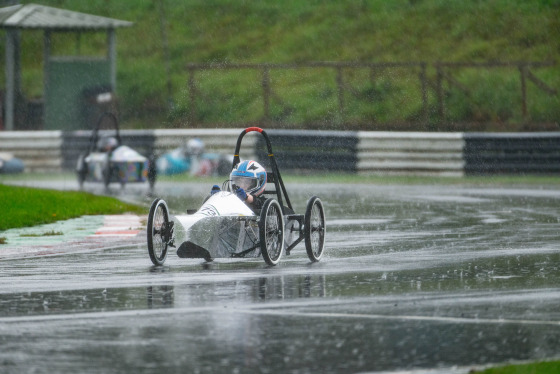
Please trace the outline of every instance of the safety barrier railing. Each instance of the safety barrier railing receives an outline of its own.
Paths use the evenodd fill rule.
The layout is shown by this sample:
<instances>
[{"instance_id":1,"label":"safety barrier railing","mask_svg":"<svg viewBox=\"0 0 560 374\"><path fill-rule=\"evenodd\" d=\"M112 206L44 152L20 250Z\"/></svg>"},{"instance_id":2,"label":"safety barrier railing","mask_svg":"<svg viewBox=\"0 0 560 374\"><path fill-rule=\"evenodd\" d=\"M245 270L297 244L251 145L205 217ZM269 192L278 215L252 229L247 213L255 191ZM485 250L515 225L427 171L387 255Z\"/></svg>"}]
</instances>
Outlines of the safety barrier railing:
<instances>
[{"instance_id":1,"label":"safety barrier railing","mask_svg":"<svg viewBox=\"0 0 560 374\"><path fill-rule=\"evenodd\" d=\"M278 164L281 169L297 173L336 172L389 175L426 175L455 176L479 174L558 174L560 170L560 132L534 133L471 133L451 132L443 133L421 132L372 132L293 130L266 130L273 144ZM24 161L27 171L48 172L73 171L80 152L86 148L90 133L85 131L65 132L57 131L17 132L0 132L0 152L10 152ZM236 137L241 129L187 129L183 130L121 130L123 142L146 156L159 155L185 144L189 139L198 138L204 142L207 152L233 155ZM267 152L257 138L253 138L248 134L241 157L247 159L260 157Z\"/></svg>"}]
</instances>

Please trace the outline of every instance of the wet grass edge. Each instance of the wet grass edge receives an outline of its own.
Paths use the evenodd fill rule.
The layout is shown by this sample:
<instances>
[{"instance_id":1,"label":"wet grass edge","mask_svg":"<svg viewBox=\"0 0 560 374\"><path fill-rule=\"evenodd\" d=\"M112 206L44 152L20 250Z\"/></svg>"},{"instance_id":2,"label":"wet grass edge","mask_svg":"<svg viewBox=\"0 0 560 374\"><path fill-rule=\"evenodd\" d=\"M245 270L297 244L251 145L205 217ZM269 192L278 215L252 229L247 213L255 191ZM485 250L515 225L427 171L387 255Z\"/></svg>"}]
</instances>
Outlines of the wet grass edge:
<instances>
[{"instance_id":1,"label":"wet grass edge","mask_svg":"<svg viewBox=\"0 0 560 374\"><path fill-rule=\"evenodd\" d=\"M146 208L133 204L123 202L113 197L101 196L79 191L63 191L25 187L11 186L0 184L0 195L2 199L0 206L2 213L0 217L0 231L15 228L27 227L90 215L131 213L138 214L145 214Z\"/></svg>"},{"instance_id":2,"label":"wet grass edge","mask_svg":"<svg viewBox=\"0 0 560 374\"><path fill-rule=\"evenodd\" d=\"M480 176L426 176L404 175L366 175L350 173L336 173L329 172L325 173L311 173L307 174L301 173L290 173L282 174L282 178L285 183L308 183L327 184L331 183L344 184L413 185L470 185L493 186L506 186L515 185L520 186L524 185L531 186L560 185L560 176L550 175L502 175ZM187 174L170 176L163 176L159 177L159 181L183 183L184 182L201 182L206 180L210 183L227 179L227 176L217 177L208 177L204 178L191 176Z\"/></svg>"},{"instance_id":3,"label":"wet grass edge","mask_svg":"<svg viewBox=\"0 0 560 374\"><path fill-rule=\"evenodd\" d=\"M553 374L560 372L560 361L544 361L540 362L508 365L490 368L479 371L480 370L472 370L468 373L473 374Z\"/></svg>"}]
</instances>

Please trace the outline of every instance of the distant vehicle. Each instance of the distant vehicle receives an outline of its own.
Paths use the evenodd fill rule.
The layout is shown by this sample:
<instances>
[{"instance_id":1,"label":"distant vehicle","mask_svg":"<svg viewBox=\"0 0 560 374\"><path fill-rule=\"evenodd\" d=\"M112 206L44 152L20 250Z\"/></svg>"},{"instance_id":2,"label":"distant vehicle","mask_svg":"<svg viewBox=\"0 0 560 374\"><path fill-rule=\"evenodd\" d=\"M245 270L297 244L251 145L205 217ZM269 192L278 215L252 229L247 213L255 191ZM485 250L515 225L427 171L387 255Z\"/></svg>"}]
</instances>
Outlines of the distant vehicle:
<instances>
[{"instance_id":1,"label":"distant vehicle","mask_svg":"<svg viewBox=\"0 0 560 374\"><path fill-rule=\"evenodd\" d=\"M24 171L24 165L23 161L18 158L14 157L11 153L0 152L0 174L16 173L20 173Z\"/></svg>"},{"instance_id":2,"label":"distant vehicle","mask_svg":"<svg viewBox=\"0 0 560 374\"><path fill-rule=\"evenodd\" d=\"M84 182L102 182L107 188L111 182L120 183L123 187L128 183L144 182L148 181L151 189L154 187L157 173L155 166L155 162L140 154L131 148L122 144L120 136L117 118L114 114L106 112L101 115L90 137L88 150L80 155L77 162L76 170L78 182L82 189ZM110 119L113 123L115 128L115 134L110 136L105 132L100 135L100 126L106 118Z\"/></svg>"},{"instance_id":3,"label":"distant vehicle","mask_svg":"<svg viewBox=\"0 0 560 374\"><path fill-rule=\"evenodd\" d=\"M264 189L263 194L273 196L265 200L260 210L254 212L236 196L237 187L229 179L223 183L222 190L209 197L198 210L187 210L187 214L171 217L166 202L158 197L153 201L148 215L147 240L149 256L154 265L162 265L165 261L169 247L178 246L177 255L183 258L202 258L209 262L216 258L253 258L261 256L268 265L277 265L284 251L288 256L297 244L304 241L308 257L313 262L319 261L323 254L326 229L325 222L325 212L321 200L315 195L308 200L305 214L296 214L293 209L276 163L269 139L265 131L257 127L246 128L239 136L231 170L240 162L239 152L242 139L248 132L259 132L265 139L268 150L267 182L275 188L271 190Z\"/></svg>"},{"instance_id":4,"label":"distant vehicle","mask_svg":"<svg viewBox=\"0 0 560 374\"><path fill-rule=\"evenodd\" d=\"M172 175L186 173L196 176L207 176L226 175L229 171L233 156L229 157L215 153L206 153L204 144L202 140L197 138L193 138L188 140L186 144L162 155L156 159L157 171L158 175Z\"/></svg>"}]
</instances>

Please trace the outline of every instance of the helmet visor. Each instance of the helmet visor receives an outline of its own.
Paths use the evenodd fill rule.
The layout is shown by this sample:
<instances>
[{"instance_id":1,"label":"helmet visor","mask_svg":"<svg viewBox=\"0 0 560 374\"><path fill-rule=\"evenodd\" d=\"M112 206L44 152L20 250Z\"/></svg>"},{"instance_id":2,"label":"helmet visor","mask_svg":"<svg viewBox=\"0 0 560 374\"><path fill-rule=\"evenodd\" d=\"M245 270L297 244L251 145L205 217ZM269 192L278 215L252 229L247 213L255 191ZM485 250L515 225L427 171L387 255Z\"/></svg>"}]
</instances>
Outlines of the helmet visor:
<instances>
[{"instance_id":1,"label":"helmet visor","mask_svg":"<svg viewBox=\"0 0 560 374\"><path fill-rule=\"evenodd\" d=\"M253 177L233 176L232 179L232 184L242 188L246 191L250 191L256 188L257 186L257 179Z\"/></svg>"}]
</instances>

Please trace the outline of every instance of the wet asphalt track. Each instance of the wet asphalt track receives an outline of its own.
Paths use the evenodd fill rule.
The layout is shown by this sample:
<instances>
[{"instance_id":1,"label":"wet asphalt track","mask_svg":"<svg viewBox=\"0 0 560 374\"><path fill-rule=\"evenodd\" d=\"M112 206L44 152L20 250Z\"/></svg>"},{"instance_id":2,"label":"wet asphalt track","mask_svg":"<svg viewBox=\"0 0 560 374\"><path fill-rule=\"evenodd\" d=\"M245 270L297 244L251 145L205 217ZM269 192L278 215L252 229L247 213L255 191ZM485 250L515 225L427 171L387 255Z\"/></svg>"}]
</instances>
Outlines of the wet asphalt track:
<instances>
[{"instance_id":1,"label":"wet asphalt track","mask_svg":"<svg viewBox=\"0 0 560 374\"><path fill-rule=\"evenodd\" d=\"M143 235L129 240L125 246L52 256L0 260L0 371L4 373L107 373L170 372L193 373L320 373L413 372L466 373L471 367L514 361L560 358L560 192L553 187L503 188L453 186L361 186L339 185L319 186L287 185L297 212L303 213L307 199L315 193L323 199L327 215L326 255L320 263L309 264L302 244L273 269L266 266L262 260L217 260L209 265L197 260L182 260L171 252L164 267L151 267ZM210 183L196 184L159 183L157 192L176 214L198 205ZM131 185L117 194L127 199L149 203L143 187ZM75 188L75 183L56 183L55 188Z\"/></svg>"}]
</instances>

